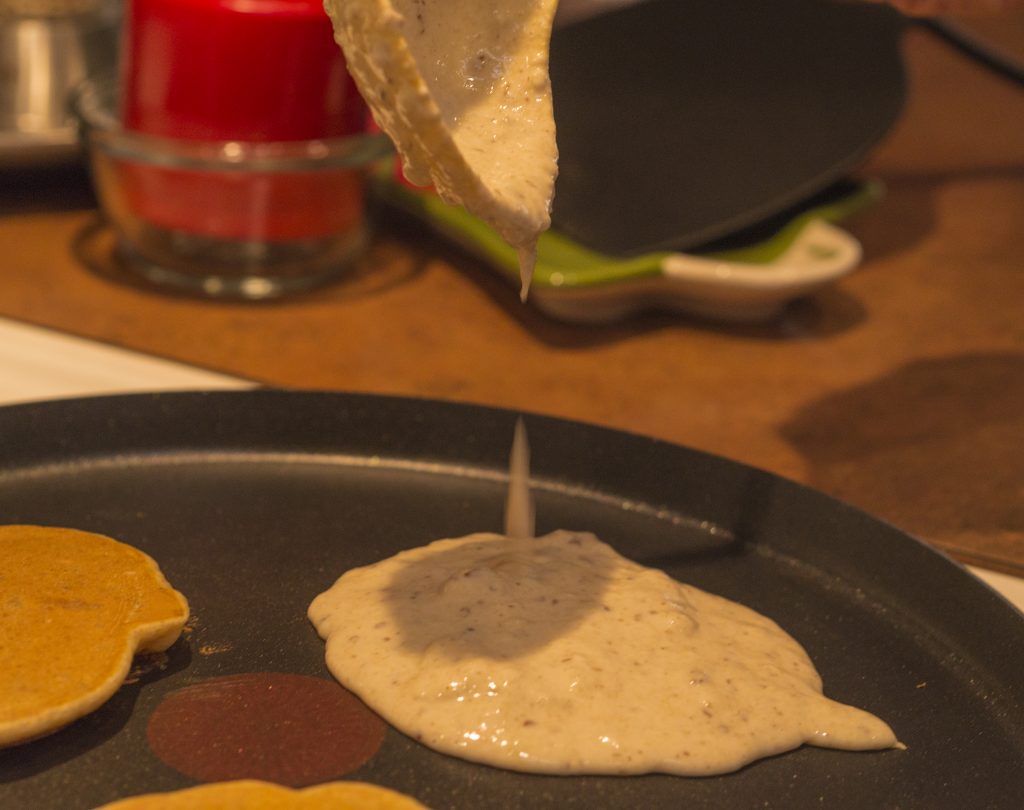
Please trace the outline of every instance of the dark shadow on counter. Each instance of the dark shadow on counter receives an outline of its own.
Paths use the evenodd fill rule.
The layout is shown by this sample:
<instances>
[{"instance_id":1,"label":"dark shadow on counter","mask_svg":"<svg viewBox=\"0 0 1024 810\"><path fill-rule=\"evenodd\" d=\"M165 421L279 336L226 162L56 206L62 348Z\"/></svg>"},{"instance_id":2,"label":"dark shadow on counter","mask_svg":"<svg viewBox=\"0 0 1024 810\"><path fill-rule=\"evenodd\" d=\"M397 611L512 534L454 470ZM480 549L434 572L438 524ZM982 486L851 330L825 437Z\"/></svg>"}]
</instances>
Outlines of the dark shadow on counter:
<instances>
[{"instance_id":1,"label":"dark shadow on counter","mask_svg":"<svg viewBox=\"0 0 1024 810\"><path fill-rule=\"evenodd\" d=\"M861 242L864 252L865 270L870 271L872 262L883 260L908 250L923 241L936 228L935 187L942 181L903 177L886 182L887 190L885 196L880 203L852 218L844 227Z\"/></svg>"},{"instance_id":2,"label":"dark shadow on counter","mask_svg":"<svg viewBox=\"0 0 1024 810\"><path fill-rule=\"evenodd\" d=\"M1024 532L1024 510L1019 493L1024 471L1024 353L1006 352L966 354L913 361L861 386L839 391L805 406L781 427L781 436L807 460L810 485L881 516L925 538L941 540L950 533Z\"/></svg>"},{"instance_id":3,"label":"dark shadow on counter","mask_svg":"<svg viewBox=\"0 0 1024 810\"><path fill-rule=\"evenodd\" d=\"M77 163L49 167L0 169L0 215L77 211L95 208L97 203L85 165Z\"/></svg>"}]
</instances>

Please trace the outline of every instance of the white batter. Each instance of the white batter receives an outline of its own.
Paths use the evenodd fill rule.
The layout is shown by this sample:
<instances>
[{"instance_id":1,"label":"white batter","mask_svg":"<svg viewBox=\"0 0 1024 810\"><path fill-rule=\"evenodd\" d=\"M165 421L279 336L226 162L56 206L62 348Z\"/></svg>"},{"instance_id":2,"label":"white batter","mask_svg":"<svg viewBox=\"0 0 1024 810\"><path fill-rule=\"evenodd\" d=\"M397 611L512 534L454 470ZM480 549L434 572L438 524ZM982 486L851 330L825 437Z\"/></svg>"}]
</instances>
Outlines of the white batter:
<instances>
[{"instance_id":1,"label":"white batter","mask_svg":"<svg viewBox=\"0 0 1024 810\"><path fill-rule=\"evenodd\" d=\"M402 157L406 176L414 183L433 186L447 202L459 203L494 227L519 253L524 299L535 262L537 237L550 226L550 209L557 169L557 151L548 65L549 43L557 0L329 0L325 4L352 74L381 127L392 137Z\"/></svg>"},{"instance_id":2,"label":"white batter","mask_svg":"<svg viewBox=\"0 0 1024 810\"><path fill-rule=\"evenodd\" d=\"M326 643L330 672L397 728L438 751L510 769L552 773L664 773L702 775L728 772L758 758L809 744L832 748L875 749L899 745L888 725L872 715L823 697L821 680L804 650L772 621L738 604L674 581L662 572L632 563L590 534L558 532L539 538L509 538L488 533L440 541L347 573L312 603L308 614Z\"/></svg>"}]
</instances>

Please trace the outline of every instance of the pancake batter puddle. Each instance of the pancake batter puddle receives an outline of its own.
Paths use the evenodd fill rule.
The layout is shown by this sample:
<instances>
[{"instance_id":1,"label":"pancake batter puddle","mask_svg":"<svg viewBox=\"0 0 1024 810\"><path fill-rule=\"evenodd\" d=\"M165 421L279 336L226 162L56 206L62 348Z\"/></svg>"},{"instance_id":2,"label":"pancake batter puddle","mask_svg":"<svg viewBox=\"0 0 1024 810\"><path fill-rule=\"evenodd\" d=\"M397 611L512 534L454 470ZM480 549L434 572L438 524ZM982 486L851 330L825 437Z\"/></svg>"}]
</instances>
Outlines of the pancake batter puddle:
<instances>
[{"instance_id":1,"label":"pancake batter puddle","mask_svg":"<svg viewBox=\"0 0 1024 810\"><path fill-rule=\"evenodd\" d=\"M684 776L730 772L756 759L807 744L831 748L876 749L899 745L887 724L870 714L823 697L821 679L802 647L771 620L743 606L673 580L664 573L627 560L591 534L560 531L538 538L482 534L436 542L347 573L312 603L308 614L327 645L327 664L332 673L398 729L441 752L510 769L557 774L665 772Z\"/></svg>"}]
</instances>

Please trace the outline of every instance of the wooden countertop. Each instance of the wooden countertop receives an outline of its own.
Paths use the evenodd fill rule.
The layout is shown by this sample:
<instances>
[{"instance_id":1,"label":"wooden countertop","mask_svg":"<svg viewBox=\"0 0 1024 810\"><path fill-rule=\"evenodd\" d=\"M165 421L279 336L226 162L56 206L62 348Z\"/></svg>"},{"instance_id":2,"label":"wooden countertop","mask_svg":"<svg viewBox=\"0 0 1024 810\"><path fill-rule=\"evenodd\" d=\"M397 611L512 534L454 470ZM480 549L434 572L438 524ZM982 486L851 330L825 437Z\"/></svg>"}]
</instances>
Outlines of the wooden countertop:
<instances>
[{"instance_id":1,"label":"wooden countertop","mask_svg":"<svg viewBox=\"0 0 1024 810\"><path fill-rule=\"evenodd\" d=\"M1024 91L976 67L922 32L910 32L905 43L913 90L904 118L862 171L888 184L885 203L848 225L866 249L863 268L822 293L793 305L778 322L762 327L725 327L668 315L648 315L608 328L560 325L520 305L513 289L436 240L386 224L356 277L313 295L276 304L246 305L175 298L119 284L86 268L88 262L103 264L104 233L80 173L0 173L0 314L277 385L435 397L533 410L647 434L727 456L810 484L878 515L970 562L1024 575ZM1024 54L1024 15L987 21L987 30Z\"/></svg>"}]
</instances>

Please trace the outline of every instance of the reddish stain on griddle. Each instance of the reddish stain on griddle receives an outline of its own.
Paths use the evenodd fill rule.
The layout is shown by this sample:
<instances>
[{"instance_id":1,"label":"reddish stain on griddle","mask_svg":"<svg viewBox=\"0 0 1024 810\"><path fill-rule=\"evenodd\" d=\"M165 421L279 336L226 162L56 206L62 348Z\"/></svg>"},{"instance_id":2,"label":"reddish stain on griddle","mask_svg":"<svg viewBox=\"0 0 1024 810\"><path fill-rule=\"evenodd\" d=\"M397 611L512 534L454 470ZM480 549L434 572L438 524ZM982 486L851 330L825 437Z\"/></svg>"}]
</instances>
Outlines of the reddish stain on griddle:
<instances>
[{"instance_id":1,"label":"reddish stain on griddle","mask_svg":"<svg viewBox=\"0 0 1024 810\"><path fill-rule=\"evenodd\" d=\"M243 778L260 779L294 787L310 785L351 772L369 760L380 749L386 728L384 722L348 691L333 681L295 674L255 673L214 678L177 690L166 697L148 721L147 736L151 749L165 764L198 781L211 782Z\"/></svg>"}]
</instances>

